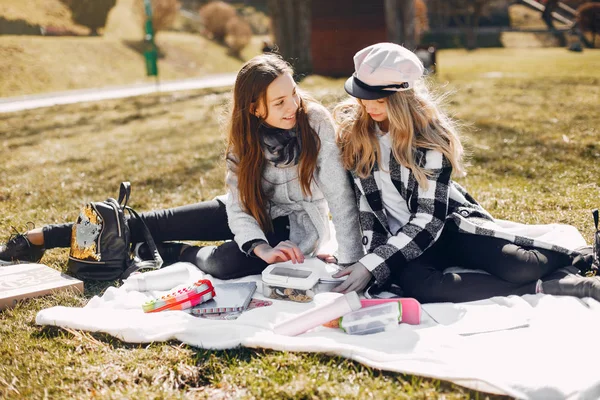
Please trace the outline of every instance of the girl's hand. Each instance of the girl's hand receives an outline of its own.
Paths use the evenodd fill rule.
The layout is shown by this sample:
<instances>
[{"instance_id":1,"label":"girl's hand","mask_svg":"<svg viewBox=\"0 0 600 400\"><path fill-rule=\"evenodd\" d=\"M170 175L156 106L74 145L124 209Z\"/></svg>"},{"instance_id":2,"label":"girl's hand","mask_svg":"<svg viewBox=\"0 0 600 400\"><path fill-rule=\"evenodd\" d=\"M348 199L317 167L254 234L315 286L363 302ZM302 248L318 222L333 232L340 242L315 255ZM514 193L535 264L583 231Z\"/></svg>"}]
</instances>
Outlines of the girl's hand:
<instances>
[{"instance_id":1,"label":"girl's hand","mask_svg":"<svg viewBox=\"0 0 600 400\"><path fill-rule=\"evenodd\" d=\"M316 257L323 261L323 262L337 264L338 261L336 257L332 255L328 254L318 254Z\"/></svg>"},{"instance_id":2,"label":"girl's hand","mask_svg":"<svg viewBox=\"0 0 600 400\"><path fill-rule=\"evenodd\" d=\"M347 293L353 291L358 292L364 290L372 278L372 273L364 266L359 262L356 263L333 275L334 278L337 278L348 275L347 279L342 283L333 289L331 290L334 292Z\"/></svg>"},{"instance_id":3,"label":"girl's hand","mask_svg":"<svg viewBox=\"0 0 600 400\"><path fill-rule=\"evenodd\" d=\"M258 246L254 249L254 254L269 264L288 261L291 260L293 264L304 262L304 255L297 245L290 241L286 240L279 243L274 248L265 243Z\"/></svg>"}]
</instances>

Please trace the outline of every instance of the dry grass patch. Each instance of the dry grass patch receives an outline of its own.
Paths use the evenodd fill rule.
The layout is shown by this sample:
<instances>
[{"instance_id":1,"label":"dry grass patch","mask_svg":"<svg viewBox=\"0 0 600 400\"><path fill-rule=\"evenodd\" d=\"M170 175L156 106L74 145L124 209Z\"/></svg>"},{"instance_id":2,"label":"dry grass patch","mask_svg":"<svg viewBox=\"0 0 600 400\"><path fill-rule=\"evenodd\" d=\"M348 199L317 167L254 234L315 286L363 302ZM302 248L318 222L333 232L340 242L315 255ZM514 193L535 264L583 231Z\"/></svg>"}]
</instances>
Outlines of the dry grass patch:
<instances>
[{"instance_id":1,"label":"dry grass patch","mask_svg":"<svg viewBox=\"0 0 600 400\"><path fill-rule=\"evenodd\" d=\"M5 0L0 0L0 15L6 19L11 20L22 20L34 25L39 25L45 27L49 26L59 28L64 28L80 34L87 34L90 29L73 23L71 19L71 10L59 0L29 0L25 1Z\"/></svg>"},{"instance_id":2,"label":"dry grass patch","mask_svg":"<svg viewBox=\"0 0 600 400\"><path fill-rule=\"evenodd\" d=\"M16 96L29 94L150 82L154 82L154 77L146 77L145 62L141 51L141 43L137 41L124 41L109 37L54 37L20 36L0 36L0 97ZM242 60L228 55L226 48L197 35L173 32L162 32L157 37L157 43L163 56L158 61L160 80L167 80L200 77L213 73L236 72L244 61L260 53L260 40L256 39L242 52Z\"/></svg>"}]
</instances>

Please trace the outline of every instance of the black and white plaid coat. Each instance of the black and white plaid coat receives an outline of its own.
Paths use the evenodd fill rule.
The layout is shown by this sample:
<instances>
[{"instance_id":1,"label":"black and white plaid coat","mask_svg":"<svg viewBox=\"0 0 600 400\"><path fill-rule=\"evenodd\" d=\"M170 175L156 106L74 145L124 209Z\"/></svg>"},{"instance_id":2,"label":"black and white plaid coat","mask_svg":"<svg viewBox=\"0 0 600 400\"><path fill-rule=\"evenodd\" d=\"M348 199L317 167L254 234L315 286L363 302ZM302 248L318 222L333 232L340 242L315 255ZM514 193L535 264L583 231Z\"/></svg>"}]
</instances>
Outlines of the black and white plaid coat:
<instances>
[{"instance_id":1,"label":"black and white plaid coat","mask_svg":"<svg viewBox=\"0 0 600 400\"><path fill-rule=\"evenodd\" d=\"M391 268L400 268L408 262L417 258L439 238L446 220L453 219L461 232L502 238L519 245L550 249L569 254L575 254L570 250L545 242L503 231L491 215L472 198L462 187L451 179L452 167L448 159L437 150L417 149L415 155L415 161L431 173L428 177L429 187L425 190L419 186L411 170L399 164L391 153L389 170L392 183L405 201L411 215L409 221L400 221L403 226L396 232L391 232L387 220L382 201L381 189L377 183L376 175L380 173L377 162L368 177L360 178L353 170L351 173L360 214L360 223L363 235L362 242L368 253L360 261L374 276L378 284L382 285L389 279Z\"/></svg>"}]
</instances>

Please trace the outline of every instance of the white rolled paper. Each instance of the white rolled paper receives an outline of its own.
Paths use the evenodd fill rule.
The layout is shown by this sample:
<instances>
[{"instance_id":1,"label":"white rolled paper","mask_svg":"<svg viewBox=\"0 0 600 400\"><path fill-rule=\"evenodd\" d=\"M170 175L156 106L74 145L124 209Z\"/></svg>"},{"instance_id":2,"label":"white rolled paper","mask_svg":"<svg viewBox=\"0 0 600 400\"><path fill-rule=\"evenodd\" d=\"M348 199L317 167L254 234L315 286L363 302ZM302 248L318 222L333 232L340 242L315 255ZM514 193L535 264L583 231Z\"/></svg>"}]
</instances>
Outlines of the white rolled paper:
<instances>
[{"instance_id":1,"label":"white rolled paper","mask_svg":"<svg viewBox=\"0 0 600 400\"><path fill-rule=\"evenodd\" d=\"M289 336L295 336L330 321L361 308L361 303L357 293L353 291L324 304L318 306L279 323L274 326L274 333Z\"/></svg>"}]
</instances>

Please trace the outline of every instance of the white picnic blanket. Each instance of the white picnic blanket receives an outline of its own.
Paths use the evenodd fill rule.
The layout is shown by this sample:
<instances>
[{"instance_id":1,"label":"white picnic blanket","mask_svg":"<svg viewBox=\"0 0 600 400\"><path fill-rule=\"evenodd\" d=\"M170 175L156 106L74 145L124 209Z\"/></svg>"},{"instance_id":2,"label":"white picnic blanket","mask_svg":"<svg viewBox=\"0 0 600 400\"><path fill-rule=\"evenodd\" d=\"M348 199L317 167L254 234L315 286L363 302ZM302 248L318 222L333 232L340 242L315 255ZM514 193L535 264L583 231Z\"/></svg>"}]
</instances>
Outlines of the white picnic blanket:
<instances>
[{"instance_id":1,"label":"white picnic blanket","mask_svg":"<svg viewBox=\"0 0 600 400\"><path fill-rule=\"evenodd\" d=\"M234 320L215 320L199 318L180 311L174 311L145 314L140 305L148 299L166 292L128 290L128 285L108 288L101 297L93 297L84 308L54 307L40 311L35 323L110 334L126 342L143 343L175 339L194 346L210 349L228 349L240 346L292 351L323 352L347 357L374 368L447 380L473 389L528 399L600 399L600 376L598 364L600 349L596 339L600 336L600 303L594 300L544 295L511 296L460 304L443 303L424 305L421 325L399 324L396 329L371 335L357 336L349 335L338 329L319 327L294 338L273 334L273 326L278 322L338 295L330 293L318 294L314 302L302 303L274 300L273 305L246 311ZM192 264L185 264L190 273L188 279L175 287L189 285L203 276ZM571 231L569 241L575 247L585 242ZM260 284L254 297L261 298L260 276L252 276L240 280L254 280Z\"/></svg>"}]
</instances>

